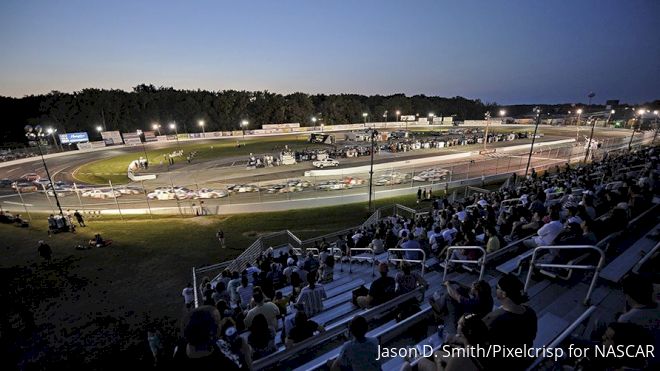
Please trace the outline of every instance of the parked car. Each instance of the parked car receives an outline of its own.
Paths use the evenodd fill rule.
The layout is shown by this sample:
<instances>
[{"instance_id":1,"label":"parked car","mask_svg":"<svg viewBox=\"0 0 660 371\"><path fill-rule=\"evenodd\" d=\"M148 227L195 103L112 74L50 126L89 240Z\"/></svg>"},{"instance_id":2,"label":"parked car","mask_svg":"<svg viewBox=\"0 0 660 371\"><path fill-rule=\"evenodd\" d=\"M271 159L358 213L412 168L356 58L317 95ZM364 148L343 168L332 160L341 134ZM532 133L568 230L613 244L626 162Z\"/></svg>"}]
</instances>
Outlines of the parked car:
<instances>
[{"instance_id":1,"label":"parked car","mask_svg":"<svg viewBox=\"0 0 660 371\"><path fill-rule=\"evenodd\" d=\"M330 158L326 158L322 160L313 161L312 165L318 168L331 167L335 167L339 166L339 162L337 160Z\"/></svg>"},{"instance_id":2,"label":"parked car","mask_svg":"<svg viewBox=\"0 0 660 371\"><path fill-rule=\"evenodd\" d=\"M117 191L113 191L109 189L94 189L83 192L81 195L83 197L95 198L100 199L105 199L109 198L120 197L121 193Z\"/></svg>"},{"instance_id":3,"label":"parked car","mask_svg":"<svg viewBox=\"0 0 660 371\"><path fill-rule=\"evenodd\" d=\"M218 190L206 188L202 188L196 192L197 198L204 199L210 199L226 197L229 196L227 192L223 190Z\"/></svg>"}]
</instances>

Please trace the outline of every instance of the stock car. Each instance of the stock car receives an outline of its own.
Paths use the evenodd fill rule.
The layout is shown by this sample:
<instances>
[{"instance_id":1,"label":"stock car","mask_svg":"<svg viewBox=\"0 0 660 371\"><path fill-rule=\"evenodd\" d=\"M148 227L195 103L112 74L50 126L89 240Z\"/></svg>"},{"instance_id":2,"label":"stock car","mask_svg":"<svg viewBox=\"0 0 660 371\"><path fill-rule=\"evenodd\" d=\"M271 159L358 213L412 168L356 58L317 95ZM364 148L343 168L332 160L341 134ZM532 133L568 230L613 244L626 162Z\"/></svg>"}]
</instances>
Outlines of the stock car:
<instances>
[{"instance_id":1,"label":"stock car","mask_svg":"<svg viewBox=\"0 0 660 371\"><path fill-rule=\"evenodd\" d=\"M448 176L450 170L442 169L436 169L434 168L432 169L425 170L414 176L412 180L419 182L435 182L443 180Z\"/></svg>"},{"instance_id":2,"label":"stock car","mask_svg":"<svg viewBox=\"0 0 660 371\"><path fill-rule=\"evenodd\" d=\"M93 189L83 192L80 196L85 197L103 199L117 197L121 197L121 193L117 191L113 191L109 189Z\"/></svg>"},{"instance_id":3,"label":"stock car","mask_svg":"<svg viewBox=\"0 0 660 371\"><path fill-rule=\"evenodd\" d=\"M383 186L400 184L410 178L411 175L398 172L392 172L390 173L386 173L379 176L374 180L374 185L379 186Z\"/></svg>"},{"instance_id":4,"label":"stock car","mask_svg":"<svg viewBox=\"0 0 660 371\"><path fill-rule=\"evenodd\" d=\"M147 194L147 198L149 199L166 200L172 200L176 199L176 195L172 190L171 188L167 187L160 187L162 188L157 188L153 191Z\"/></svg>"},{"instance_id":5,"label":"stock car","mask_svg":"<svg viewBox=\"0 0 660 371\"><path fill-rule=\"evenodd\" d=\"M7 178L3 178L5 179L0 179L0 188L7 188L12 186L13 181Z\"/></svg>"},{"instance_id":6,"label":"stock car","mask_svg":"<svg viewBox=\"0 0 660 371\"><path fill-rule=\"evenodd\" d=\"M210 199L226 197L229 196L227 192L223 190L218 190L207 188L200 188L196 193L197 198L204 199Z\"/></svg>"},{"instance_id":7,"label":"stock car","mask_svg":"<svg viewBox=\"0 0 660 371\"><path fill-rule=\"evenodd\" d=\"M137 187L131 186L122 186L118 187L113 188L119 192L123 195L137 195L142 194L142 189Z\"/></svg>"},{"instance_id":8,"label":"stock car","mask_svg":"<svg viewBox=\"0 0 660 371\"><path fill-rule=\"evenodd\" d=\"M14 189L18 191L23 193L32 192L37 192L38 188L34 183L30 182L13 182L11 186Z\"/></svg>"},{"instance_id":9,"label":"stock car","mask_svg":"<svg viewBox=\"0 0 660 371\"><path fill-rule=\"evenodd\" d=\"M324 182L320 183L317 185L317 189L322 190L340 190L345 189L352 188L352 185L340 181L334 180Z\"/></svg>"},{"instance_id":10,"label":"stock car","mask_svg":"<svg viewBox=\"0 0 660 371\"><path fill-rule=\"evenodd\" d=\"M331 167L338 167L340 163L336 160L331 158L324 158L326 159L314 161L312 164L313 166L318 168Z\"/></svg>"},{"instance_id":11,"label":"stock car","mask_svg":"<svg viewBox=\"0 0 660 371\"><path fill-rule=\"evenodd\" d=\"M49 188L46 193L50 196L55 196L55 192L57 195L59 197L67 196L74 193L74 189L66 187L61 187L56 185L54 188Z\"/></svg>"}]
</instances>

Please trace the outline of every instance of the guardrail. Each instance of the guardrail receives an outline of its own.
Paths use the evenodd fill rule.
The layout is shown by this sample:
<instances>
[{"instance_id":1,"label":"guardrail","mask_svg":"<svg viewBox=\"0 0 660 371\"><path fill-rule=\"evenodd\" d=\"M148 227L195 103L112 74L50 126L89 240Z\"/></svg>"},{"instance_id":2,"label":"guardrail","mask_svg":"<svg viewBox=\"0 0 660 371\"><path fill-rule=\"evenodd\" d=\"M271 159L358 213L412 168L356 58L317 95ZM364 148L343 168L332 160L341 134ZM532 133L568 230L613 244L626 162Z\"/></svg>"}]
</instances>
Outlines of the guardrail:
<instances>
[{"instance_id":1,"label":"guardrail","mask_svg":"<svg viewBox=\"0 0 660 371\"><path fill-rule=\"evenodd\" d=\"M197 282L195 269L193 266L192 271L193 284L194 298L194 306L196 309L199 305L198 300L197 286Z\"/></svg>"},{"instance_id":2,"label":"guardrail","mask_svg":"<svg viewBox=\"0 0 660 371\"><path fill-rule=\"evenodd\" d=\"M392 248L387 251L387 258L388 262L405 262L417 264L421 264L421 274L423 277L425 268L426 254L423 249L410 249L396 248ZM405 252L419 252L422 256L422 260L416 259L409 259L405 258ZM403 252L403 258L392 258L391 252Z\"/></svg>"},{"instance_id":3,"label":"guardrail","mask_svg":"<svg viewBox=\"0 0 660 371\"><path fill-rule=\"evenodd\" d=\"M634 267L632 271L633 273L638 274L641 268L653 255L657 253L660 248L660 243L659 243L655 245L653 249L643 256L640 260Z\"/></svg>"},{"instance_id":4,"label":"guardrail","mask_svg":"<svg viewBox=\"0 0 660 371\"><path fill-rule=\"evenodd\" d=\"M444 265L443 282L446 278L447 272L449 267L449 263L474 264L481 265L479 277L479 281L482 279L484 274L487 256L486 250L480 246L453 246L447 248L446 252L446 256ZM482 255L479 259L475 260L459 259L455 259L451 258L451 252L455 250L477 250L481 251Z\"/></svg>"},{"instance_id":5,"label":"guardrail","mask_svg":"<svg viewBox=\"0 0 660 371\"><path fill-rule=\"evenodd\" d=\"M526 292L529 286L534 267L541 268L558 268L571 269L594 270L594 274L587 293L583 303L588 305L593 290L600 271L603 267L605 260L605 255L603 251L596 246L588 245L571 245L567 246L540 246L534 249L534 250L530 264L530 268L528 272L524 287L524 291ZM537 261L539 252L545 250L592 250L597 252L601 256L597 265L583 265L543 263L538 263Z\"/></svg>"},{"instance_id":6,"label":"guardrail","mask_svg":"<svg viewBox=\"0 0 660 371\"><path fill-rule=\"evenodd\" d=\"M360 260L367 260L371 259L372 261L372 276L376 276L374 271L376 258L375 257L375 250L371 248L352 248L350 249L349 250L349 273L352 273L352 263L353 259ZM353 256L353 255L354 250L356 252L360 251L367 252L371 252L371 256Z\"/></svg>"}]
</instances>

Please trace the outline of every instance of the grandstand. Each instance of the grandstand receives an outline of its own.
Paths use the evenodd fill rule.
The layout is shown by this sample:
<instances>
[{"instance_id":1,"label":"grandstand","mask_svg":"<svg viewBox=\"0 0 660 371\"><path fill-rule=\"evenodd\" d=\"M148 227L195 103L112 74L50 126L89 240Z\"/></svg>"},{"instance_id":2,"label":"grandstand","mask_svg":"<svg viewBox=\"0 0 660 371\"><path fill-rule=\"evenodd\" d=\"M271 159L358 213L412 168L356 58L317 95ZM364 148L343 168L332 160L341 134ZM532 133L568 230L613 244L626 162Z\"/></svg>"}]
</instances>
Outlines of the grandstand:
<instances>
[{"instance_id":1,"label":"grandstand","mask_svg":"<svg viewBox=\"0 0 660 371\"><path fill-rule=\"evenodd\" d=\"M326 369L338 357L351 320L359 314L369 322L368 337L376 338L382 347L440 348L448 339L439 335L433 309L427 299L435 293L446 293L444 282L450 280L468 287L476 280L485 280L495 294L500 279L506 275L517 275L523 283L528 305L537 314L537 328L534 347L566 347L576 338L587 338L602 323L614 321L626 302L620 283L630 273L648 275L656 282L660 226L657 149L652 147L632 153L624 153L587 165L547 172L543 175L506 183L498 192L467 187L462 198L436 200L429 208L416 210L398 204L378 209L361 225L304 241L288 231L262 236L235 260L192 269L195 292L195 307L202 303L204 293L197 288L201 276L213 277L210 282L222 281L222 270L242 272L248 265L257 266L265 259L275 260L281 254L303 258L309 253L318 258L324 251L336 260L332 282L323 283L327 298L323 299L323 310L310 318L326 330L287 349L283 343L284 315L279 321L275 339L276 351L253 361L251 369L279 369L309 370ZM401 261L409 264L429 283L373 307L362 309L353 304L353 291L362 286L368 289L376 274L376 267L379 262L389 263L390 275L398 273ZM409 225L422 228L424 232L419 251L390 247L380 254L369 245L344 246L354 231L361 230L366 235L382 233L382 227L400 226L407 230ZM545 217L556 212L563 227L550 244L538 243L540 235L520 230L519 215L528 216L536 208ZM405 364L415 368L422 356L381 358L382 370L400 370ZM493 223L498 233L509 236L499 249L488 252L486 246L489 238L482 234L487 223ZM565 356L558 361L552 358L528 359L528 369L548 369L560 362L570 365L577 361ZM461 227L449 240L430 238L434 226L446 227L449 220L459 223ZM579 236L570 234L570 226L586 219L595 227ZM414 313L396 316L412 301L419 303ZM285 297L295 291L290 284L277 288ZM249 333L246 329L241 335L247 339ZM538 223L549 225L550 219ZM496 297L494 308L500 305ZM595 237L585 241L586 235Z\"/></svg>"}]
</instances>

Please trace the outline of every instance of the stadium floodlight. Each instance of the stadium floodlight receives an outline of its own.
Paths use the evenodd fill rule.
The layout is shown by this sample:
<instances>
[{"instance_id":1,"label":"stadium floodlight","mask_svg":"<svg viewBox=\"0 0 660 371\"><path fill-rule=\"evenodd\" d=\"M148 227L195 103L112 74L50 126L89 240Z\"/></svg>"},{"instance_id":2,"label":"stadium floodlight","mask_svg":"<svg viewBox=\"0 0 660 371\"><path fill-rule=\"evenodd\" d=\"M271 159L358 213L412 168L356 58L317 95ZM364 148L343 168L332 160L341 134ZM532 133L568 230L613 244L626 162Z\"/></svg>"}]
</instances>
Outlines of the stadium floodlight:
<instances>
[{"instance_id":1,"label":"stadium floodlight","mask_svg":"<svg viewBox=\"0 0 660 371\"><path fill-rule=\"evenodd\" d=\"M583 110L582 109L578 109L577 112L578 115L582 114Z\"/></svg>"},{"instance_id":2,"label":"stadium floodlight","mask_svg":"<svg viewBox=\"0 0 660 371\"><path fill-rule=\"evenodd\" d=\"M176 129L176 125L174 123L170 123L169 126L170 129L174 130Z\"/></svg>"},{"instance_id":3,"label":"stadium floodlight","mask_svg":"<svg viewBox=\"0 0 660 371\"><path fill-rule=\"evenodd\" d=\"M44 135L42 127L39 124L34 127L30 125L26 125L24 128L26 138L30 141L35 141L37 145L48 180L49 184L53 187L53 184L49 169L46 163L41 146L41 139ZM53 192L60 215L64 215L60 204L58 196L58 192L55 192L53 188ZM28 217L31 219L29 212L28 213ZM43 186L45 191L46 191L45 186Z\"/></svg>"},{"instance_id":4,"label":"stadium floodlight","mask_svg":"<svg viewBox=\"0 0 660 371\"><path fill-rule=\"evenodd\" d=\"M366 123L368 115L369 114L365 112L363 113L362 114L364 121L364 125L366 128Z\"/></svg>"},{"instance_id":5,"label":"stadium floodlight","mask_svg":"<svg viewBox=\"0 0 660 371\"><path fill-rule=\"evenodd\" d=\"M612 114L616 114L614 113L616 112L613 108L610 113Z\"/></svg>"},{"instance_id":6,"label":"stadium floodlight","mask_svg":"<svg viewBox=\"0 0 660 371\"><path fill-rule=\"evenodd\" d=\"M103 130L102 126L97 126L96 129L98 132L102 132Z\"/></svg>"},{"instance_id":7,"label":"stadium floodlight","mask_svg":"<svg viewBox=\"0 0 660 371\"><path fill-rule=\"evenodd\" d=\"M502 117L506 115L506 111L504 110L499 110L499 115Z\"/></svg>"},{"instance_id":8,"label":"stadium floodlight","mask_svg":"<svg viewBox=\"0 0 660 371\"><path fill-rule=\"evenodd\" d=\"M203 120L199 120L198 123L199 125L202 129L203 134L205 134L205 130L204 125L205 127L205 121Z\"/></svg>"},{"instance_id":9,"label":"stadium floodlight","mask_svg":"<svg viewBox=\"0 0 660 371\"><path fill-rule=\"evenodd\" d=\"M396 112L397 120L397 122L399 122L399 118L401 113L398 109Z\"/></svg>"},{"instance_id":10,"label":"stadium floodlight","mask_svg":"<svg viewBox=\"0 0 660 371\"><path fill-rule=\"evenodd\" d=\"M316 117L312 117L311 120L314 124L315 123L317 122L317 118Z\"/></svg>"}]
</instances>

